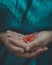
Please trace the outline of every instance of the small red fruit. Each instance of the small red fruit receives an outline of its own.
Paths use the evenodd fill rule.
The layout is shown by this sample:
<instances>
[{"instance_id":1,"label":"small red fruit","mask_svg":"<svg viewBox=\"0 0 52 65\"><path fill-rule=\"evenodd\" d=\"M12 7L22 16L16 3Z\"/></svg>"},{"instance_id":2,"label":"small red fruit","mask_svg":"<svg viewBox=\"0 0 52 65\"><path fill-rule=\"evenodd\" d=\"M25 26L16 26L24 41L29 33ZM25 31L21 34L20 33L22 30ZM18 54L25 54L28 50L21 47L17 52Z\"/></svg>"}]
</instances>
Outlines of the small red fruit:
<instances>
[{"instance_id":1,"label":"small red fruit","mask_svg":"<svg viewBox=\"0 0 52 65\"><path fill-rule=\"evenodd\" d=\"M28 38L26 37L24 37L23 40L26 44L28 42Z\"/></svg>"},{"instance_id":2,"label":"small red fruit","mask_svg":"<svg viewBox=\"0 0 52 65\"><path fill-rule=\"evenodd\" d=\"M34 34L30 34L29 36L28 34L29 40L29 42L31 42L35 39L35 35Z\"/></svg>"},{"instance_id":3,"label":"small red fruit","mask_svg":"<svg viewBox=\"0 0 52 65\"><path fill-rule=\"evenodd\" d=\"M28 43L28 41L31 42L35 39L35 35L33 34L29 34L29 35L23 38L23 41L26 43Z\"/></svg>"},{"instance_id":4,"label":"small red fruit","mask_svg":"<svg viewBox=\"0 0 52 65\"><path fill-rule=\"evenodd\" d=\"M34 39L32 36L29 41L30 42L32 42Z\"/></svg>"}]
</instances>

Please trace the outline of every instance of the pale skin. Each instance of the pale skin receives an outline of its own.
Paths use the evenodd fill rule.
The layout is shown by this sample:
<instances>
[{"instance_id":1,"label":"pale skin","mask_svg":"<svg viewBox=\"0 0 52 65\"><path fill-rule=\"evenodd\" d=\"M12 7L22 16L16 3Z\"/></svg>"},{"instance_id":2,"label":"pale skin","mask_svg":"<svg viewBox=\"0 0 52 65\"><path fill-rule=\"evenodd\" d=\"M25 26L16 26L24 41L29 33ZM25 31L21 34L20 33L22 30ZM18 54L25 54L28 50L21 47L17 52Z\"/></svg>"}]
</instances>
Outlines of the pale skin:
<instances>
[{"instance_id":1,"label":"pale skin","mask_svg":"<svg viewBox=\"0 0 52 65\"><path fill-rule=\"evenodd\" d=\"M35 47L37 48L38 47L43 47L47 45L48 43L52 42L52 31L42 31L40 32L36 35L36 37L34 41L33 41L29 44L30 48L29 50L30 50Z\"/></svg>"},{"instance_id":2,"label":"pale skin","mask_svg":"<svg viewBox=\"0 0 52 65\"><path fill-rule=\"evenodd\" d=\"M35 40L29 44L24 43L22 39L23 39L24 35L18 33L13 31L8 31L5 33L0 34L1 36L0 40L1 38L1 40L7 48L7 49L16 55L19 56L26 58L30 58L34 57L43 52L47 50L48 48L45 46L49 43L47 42L50 42L52 38L52 32L50 31L43 31L37 34L36 39L37 40ZM31 53L27 52L24 51L26 50L27 51L31 51ZM44 36L45 35L47 36ZM40 42L41 42L41 43L40 44Z\"/></svg>"},{"instance_id":3,"label":"pale skin","mask_svg":"<svg viewBox=\"0 0 52 65\"><path fill-rule=\"evenodd\" d=\"M50 31L43 31L39 32L36 36L36 40L35 40L29 44L28 44L24 43L22 39L24 35L11 31L7 31L6 33L8 37L8 40L14 44L18 46L18 40L17 42L18 38L18 36L21 42L19 43L23 43L23 46L25 44L26 46L25 47L19 46L20 47L26 50L27 51L29 51L30 49L31 53L32 54L30 54L26 52L22 53L23 54L20 53L19 55L26 58L30 58L34 57L43 52L47 50L48 48L46 46L51 40L52 36L52 32ZM18 55L18 54L19 53L15 54Z\"/></svg>"},{"instance_id":4,"label":"pale skin","mask_svg":"<svg viewBox=\"0 0 52 65\"><path fill-rule=\"evenodd\" d=\"M25 53L25 49L27 51L26 49L27 45L28 44L24 43L22 39L24 35L11 31L7 31L6 33L0 33L0 39L10 52L14 53L15 55L20 56L26 58L30 58L34 57L43 52L47 50L48 48L47 47L39 48L35 51L30 52L32 53L26 52Z\"/></svg>"}]
</instances>

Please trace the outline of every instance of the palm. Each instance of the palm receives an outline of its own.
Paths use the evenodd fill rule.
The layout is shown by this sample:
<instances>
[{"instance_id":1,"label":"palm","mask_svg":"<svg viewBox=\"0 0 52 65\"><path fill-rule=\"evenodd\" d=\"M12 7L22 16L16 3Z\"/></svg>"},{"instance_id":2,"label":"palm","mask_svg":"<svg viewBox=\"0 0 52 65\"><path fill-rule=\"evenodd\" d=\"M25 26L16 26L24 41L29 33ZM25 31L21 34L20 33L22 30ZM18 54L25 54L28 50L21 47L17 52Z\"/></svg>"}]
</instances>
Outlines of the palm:
<instances>
[{"instance_id":1,"label":"palm","mask_svg":"<svg viewBox=\"0 0 52 65\"><path fill-rule=\"evenodd\" d=\"M48 32L46 31L41 31L43 32L39 32L36 36L35 40L30 43L29 45L31 48L32 49L33 48L38 49L36 48L44 47L49 43L51 39L51 35L49 31Z\"/></svg>"}]
</instances>

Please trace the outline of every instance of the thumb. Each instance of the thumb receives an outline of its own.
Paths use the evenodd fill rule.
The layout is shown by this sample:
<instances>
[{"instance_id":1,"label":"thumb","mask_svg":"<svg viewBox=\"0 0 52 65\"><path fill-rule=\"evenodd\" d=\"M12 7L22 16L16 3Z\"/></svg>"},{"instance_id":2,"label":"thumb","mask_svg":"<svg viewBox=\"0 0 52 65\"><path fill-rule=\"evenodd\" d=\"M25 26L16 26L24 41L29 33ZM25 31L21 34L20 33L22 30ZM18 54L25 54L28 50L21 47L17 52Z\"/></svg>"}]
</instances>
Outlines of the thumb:
<instances>
[{"instance_id":1,"label":"thumb","mask_svg":"<svg viewBox=\"0 0 52 65\"><path fill-rule=\"evenodd\" d=\"M35 39L34 41L28 44L27 43L26 50L30 51L28 50L31 50L33 48L40 46L41 46L42 41L41 43L40 39Z\"/></svg>"}]
</instances>

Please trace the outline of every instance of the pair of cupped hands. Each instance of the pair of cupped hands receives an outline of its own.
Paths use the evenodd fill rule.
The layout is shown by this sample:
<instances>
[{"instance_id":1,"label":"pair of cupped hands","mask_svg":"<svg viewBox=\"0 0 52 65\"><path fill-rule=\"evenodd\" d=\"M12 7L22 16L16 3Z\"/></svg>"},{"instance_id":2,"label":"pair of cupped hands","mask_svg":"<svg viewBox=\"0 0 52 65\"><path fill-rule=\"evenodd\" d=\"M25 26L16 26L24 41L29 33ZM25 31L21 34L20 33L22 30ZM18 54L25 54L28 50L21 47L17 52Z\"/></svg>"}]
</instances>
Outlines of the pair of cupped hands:
<instances>
[{"instance_id":1,"label":"pair of cupped hands","mask_svg":"<svg viewBox=\"0 0 52 65\"><path fill-rule=\"evenodd\" d=\"M45 46L51 41L51 33L52 35L51 31L44 31L33 33L36 37L32 42L25 43L23 40L23 37L28 35L24 35L10 30L9 30L7 31L6 31L5 35L7 36L4 36L5 40L4 41L5 46L9 49L8 50L15 54L15 55L20 56L24 58L30 58L34 57L47 50L49 49Z\"/></svg>"}]
</instances>

